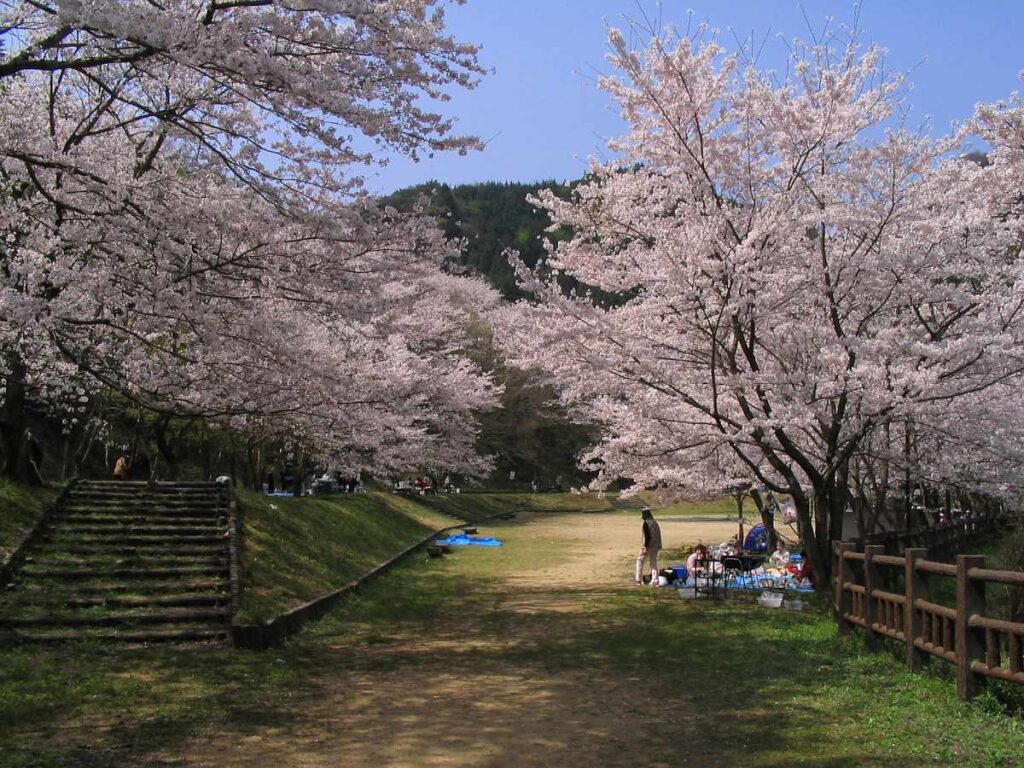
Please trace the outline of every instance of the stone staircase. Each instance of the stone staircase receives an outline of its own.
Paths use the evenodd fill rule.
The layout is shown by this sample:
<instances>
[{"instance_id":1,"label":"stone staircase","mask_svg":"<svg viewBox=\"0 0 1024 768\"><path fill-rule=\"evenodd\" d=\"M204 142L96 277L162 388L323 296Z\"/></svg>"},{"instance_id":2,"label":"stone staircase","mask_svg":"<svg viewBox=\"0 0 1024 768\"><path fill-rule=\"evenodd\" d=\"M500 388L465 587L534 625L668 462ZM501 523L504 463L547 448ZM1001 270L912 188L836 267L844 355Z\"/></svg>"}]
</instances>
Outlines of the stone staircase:
<instances>
[{"instance_id":1,"label":"stone staircase","mask_svg":"<svg viewBox=\"0 0 1024 768\"><path fill-rule=\"evenodd\" d=\"M25 554L18 569L0 587L0 639L51 642L85 639L137 642L228 641L231 621L229 526L230 491L214 483L154 483L123 481L79 481L69 490Z\"/></svg>"},{"instance_id":2,"label":"stone staircase","mask_svg":"<svg viewBox=\"0 0 1024 768\"><path fill-rule=\"evenodd\" d=\"M632 498L624 499L620 497L616 497L611 500L612 508L616 510L642 510L645 505L642 501L636 498Z\"/></svg>"}]
</instances>

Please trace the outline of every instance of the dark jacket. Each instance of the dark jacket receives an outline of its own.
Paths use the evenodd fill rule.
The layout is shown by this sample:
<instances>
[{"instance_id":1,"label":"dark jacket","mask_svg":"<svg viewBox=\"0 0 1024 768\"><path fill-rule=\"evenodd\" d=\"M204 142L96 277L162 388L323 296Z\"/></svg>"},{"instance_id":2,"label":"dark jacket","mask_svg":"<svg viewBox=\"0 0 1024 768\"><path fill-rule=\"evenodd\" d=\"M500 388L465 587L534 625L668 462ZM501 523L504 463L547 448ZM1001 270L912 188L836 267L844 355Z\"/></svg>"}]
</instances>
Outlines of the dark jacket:
<instances>
[{"instance_id":1,"label":"dark jacket","mask_svg":"<svg viewBox=\"0 0 1024 768\"><path fill-rule=\"evenodd\" d=\"M651 518L643 521L644 548L662 550L662 538L659 524L655 519Z\"/></svg>"}]
</instances>

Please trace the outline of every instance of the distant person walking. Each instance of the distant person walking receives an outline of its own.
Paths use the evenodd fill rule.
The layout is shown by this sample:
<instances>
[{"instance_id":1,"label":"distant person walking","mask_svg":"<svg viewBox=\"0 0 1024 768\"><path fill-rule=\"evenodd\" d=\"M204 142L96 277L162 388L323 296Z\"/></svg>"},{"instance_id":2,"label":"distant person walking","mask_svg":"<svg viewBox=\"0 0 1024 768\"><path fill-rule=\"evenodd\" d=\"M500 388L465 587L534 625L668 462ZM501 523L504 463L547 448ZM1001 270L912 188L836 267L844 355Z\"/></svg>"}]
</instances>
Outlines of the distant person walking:
<instances>
[{"instance_id":1,"label":"distant person walking","mask_svg":"<svg viewBox=\"0 0 1024 768\"><path fill-rule=\"evenodd\" d=\"M116 460L113 472L113 478L116 480L123 480L127 479L128 469L128 463L127 459L124 455L120 455Z\"/></svg>"},{"instance_id":2,"label":"distant person walking","mask_svg":"<svg viewBox=\"0 0 1024 768\"><path fill-rule=\"evenodd\" d=\"M649 508L643 508L642 515L643 543L639 550L636 562L634 584L643 585L643 571L645 558L649 560L651 571L651 587L658 587L658 566L657 562L658 554L662 546L662 540L660 527Z\"/></svg>"}]
</instances>

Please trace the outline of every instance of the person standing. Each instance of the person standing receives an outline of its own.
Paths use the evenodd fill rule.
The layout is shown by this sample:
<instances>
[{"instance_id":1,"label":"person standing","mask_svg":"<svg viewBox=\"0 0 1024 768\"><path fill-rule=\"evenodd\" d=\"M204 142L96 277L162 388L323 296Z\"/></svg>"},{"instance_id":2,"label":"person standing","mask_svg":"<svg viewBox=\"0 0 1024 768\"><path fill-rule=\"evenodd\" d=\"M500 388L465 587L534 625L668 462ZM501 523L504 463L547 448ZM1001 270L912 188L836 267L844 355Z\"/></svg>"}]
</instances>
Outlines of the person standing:
<instances>
[{"instance_id":1,"label":"person standing","mask_svg":"<svg viewBox=\"0 0 1024 768\"><path fill-rule=\"evenodd\" d=\"M658 587L658 569L657 558L662 545L660 526L654 518L650 508L645 507L642 511L643 528L643 543L639 550L636 562L634 583L640 586L643 582L643 570L645 558L649 561L651 569L651 587Z\"/></svg>"},{"instance_id":2,"label":"person standing","mask_svg":"<svg viewBox=\"0 0 1024 768\"><path fill-rule=\"evenodd\" d=\"M124 480L127 478L128 470L128 463L127 459L124 455L120 455L116 460L113 472L113 476L115 480Z\"/></svg>"}]
</instances>

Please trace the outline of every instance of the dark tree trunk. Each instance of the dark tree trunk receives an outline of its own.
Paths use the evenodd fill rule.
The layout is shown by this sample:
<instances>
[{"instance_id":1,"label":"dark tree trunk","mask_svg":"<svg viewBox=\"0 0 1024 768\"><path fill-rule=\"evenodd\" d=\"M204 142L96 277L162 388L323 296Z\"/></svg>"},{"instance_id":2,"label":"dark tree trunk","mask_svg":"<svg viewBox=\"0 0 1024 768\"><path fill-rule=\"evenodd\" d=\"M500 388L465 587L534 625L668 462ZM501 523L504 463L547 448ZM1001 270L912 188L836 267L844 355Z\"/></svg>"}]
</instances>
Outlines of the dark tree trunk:
<instances>
[{"instance_id":1,"label":"dark tree trunk","mask_svg":"<svg viewBox=\"0 0 1024 768\"><path fill-rule=\"evenodd\" d=\"M26 438L26 408L27 402L25 382L27 370L18 352L12 352L7 355L8 372L5 388L5 400L3 412L2 439L3 463L3 473L5 477L16 482L26 484L36 484L36 473L31 470L28 442Z\"/></svg>"},{"instance_id":2,"label":"dark tree trunk","mask_svg":"<svg viewBox=\"0 0 1024 768\"><path fill-rule=\"evenodd\" d=\"M164 459L166 466L165 474L167 480L178 480L178 466L176 456L174 455L173 446L168 438L171 416L165 415L159 418L154 424L153 429L156 443L160 456Z\"/></svg>"},{"instance_id":3,"label":"dark tree trunk","mask_svg":"<svg viewBox=\"0 0 1024 768\"><path fill-rule=\"evenodd\" d=\"M828 576L830 568L827 557L823 550L823 543L816 534L815 527L817 525L818 509L823 506L818 499L813 514L810 505L810 499L802 493L794 493L793 498L797 510L798 528L805 552L815 577L816 586L820 589L828 589ZM827 539L827 526L821 525L818 529L821 540Z\"/></svg>"}]
</instances>

